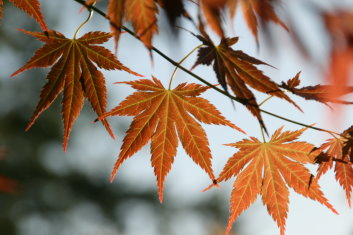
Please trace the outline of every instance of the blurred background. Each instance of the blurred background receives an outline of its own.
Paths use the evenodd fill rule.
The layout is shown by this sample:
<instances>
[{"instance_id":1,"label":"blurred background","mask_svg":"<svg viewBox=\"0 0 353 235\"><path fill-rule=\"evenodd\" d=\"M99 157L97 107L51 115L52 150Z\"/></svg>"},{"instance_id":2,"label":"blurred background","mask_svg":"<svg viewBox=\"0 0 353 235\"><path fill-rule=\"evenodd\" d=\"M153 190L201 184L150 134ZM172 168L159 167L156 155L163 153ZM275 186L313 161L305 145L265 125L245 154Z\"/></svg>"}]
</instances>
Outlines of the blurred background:
<instances>
[{"instance_id":1,"label":"blurred background","mask_svg":"<svg viewBox=\"0 0 353 235\"><path fill-rule=\"evenodd\" d=\"M122 139L132 119L127 117L111 118L111 123L118 139L114 142L99 123L92 123L96 116L87 102L73 128L67 152L63 152L61 143L63 131L61 117L60 96L28 132L24 130L38 101L39 94L49 69L33 69L11 79L10 74L23 65L42 44L38 41L19 32L16 28L39 31L38 24L6 0L0 30L0 174L16 181L8 192L0 193L0 235L136 235L180 234L211 235L224 234L228 218L229 198L233 180L222 184L220 189L215 188L204 193L200 192L210 184L208 176L188 157L182 148L178 148L175 162L165 184L165 198L163 204L159 204L155 177L150 162L149 144L124 163L113 183L109 182L110 173L119 151ZM280 17L296 26L299 37L309 50L310 62L292 41L291 36L278 26L270 25L271 41L261 33L259 48L244 23L240 11L234 22L235 27L229 30L228 35L240 36L237 48L270 64L279 69L262 67L265 73L278 82L285 81L302 70L303 86L321 83L329 52L329 42L319 16L314 14L308 2L327 10L337 7L353 8L351 1L294 1L285 0L277 10ZM287 234L327 235L332 234L353 235L353 212L348 208L343 191L334 180L334 174L330 172L320 180L325 195L340 213L340 216L334 215L324 207L291 191L289 214L287 221ZM302 98L292 97L304 109L304 115L280 100L272 99L263 107L269 110L308 124L315 123L321 127L329 126L340 132L352 125L352 107L341 111L336 123L327 118L333 111L321 104L314 102L304 102ZM153 75L167 85L174 67L154 53L152 63L148 52L142 44L128 35L123 35L119 45L119 60L135 71L149 77ZM68 38L72 37L76 29L87 16L86 12L78 13L81 6L72 0L41 1L43 13L49 27L65 34ZM259 198L250 208L244 212L233 226L232 233L238 235L265 235L280 234L278 229ZM199 44L198 40L186 32L180 31L177 36L171 32L163 15L161 15L159 36L154 39L154 44L172 58L178 61ZM215 174L219 174L226 161L237 150L221 145L238 141L246 137L225 127L203 125L207 133L214 158L213 163ZM225 116L252 136L261 137L257 122L241 105L234 105L216 92L208 91L203 97L210 99ZM136 78L122 71L105 72L108 89L108 109L114 107L133 91L128 86L111 84L118 81L128 81ZM80 31L81 35L92 30L109 31L108 23L100 16L94 15L93 19ZM291 131L300 127L264 115L270 134L284 124ZM301 138L318 145L331 136L309 130ZM217 83L212 69L200 66L193 71L209 81ZM179 71L173 83L198 81ZM184 63L189 69L195 60L195 54ZM192 31L197 31L189 22L179 24ZM108 1L101 1L96 7L105 9ZM195 6L189 2L186 7L191 12L195 12ZM104 46L112 50L114 46L111 41ZM259 94L259 101L267 97ZM317 168L312 167L313 174Z\"/></svg>"}]
</instances>

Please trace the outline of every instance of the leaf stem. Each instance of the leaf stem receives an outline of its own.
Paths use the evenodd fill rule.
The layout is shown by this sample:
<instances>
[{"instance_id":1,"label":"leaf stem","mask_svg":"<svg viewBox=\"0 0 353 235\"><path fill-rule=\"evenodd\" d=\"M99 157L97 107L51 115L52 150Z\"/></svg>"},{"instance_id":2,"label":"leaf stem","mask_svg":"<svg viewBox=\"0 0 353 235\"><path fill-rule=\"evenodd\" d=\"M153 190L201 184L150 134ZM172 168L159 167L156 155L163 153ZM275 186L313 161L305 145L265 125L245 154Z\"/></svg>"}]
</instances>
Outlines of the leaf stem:
<instances>
[{"instance_id":1,"label":"leaf stem","mask_svg":"<svg viewBox=\"0 0 353 235\"><path fill-rule=\"evenodd\" d=\"M274 96L270 96L268 97L261 102L258 106L260 107Z\"/></svg>"},{"instance_id":2,"label":"leaf stem","mask_svg":"<svg viewBox=\"0 0 353 235\"><path fill-rule=\"evenodd\" d=\"M264 129L263 125L260 124L260 127L263 140L263 143L266 143L266 137L265 139ZM274 96L269 96L261 102L258 106L260 107Z\"/></svg>"},{"instance_id":3,"label":"leaf stem","mask_svg":"<svg viewBox=\"0 0 353 235\"><path fill-rule=\"evenodd\" d=\"M175 76L177 71L182 63L193 53L198 49L204 45L202 44L199 45L189 52L186 56L181 59L175 67L175 68L172 74L169 82L168 89L169 90L171 89L171 85L173 80Z\"/></svg>"},{"instance_id":4,"label":"leaf stem","mask_svg":"<svg viewBox=\"0 0 353 235\"><path fill-rule=\"evenodd\" d=\"M77 34L82 27L92 18L93 14L93 9L92 11L94 4L95 6L96 1L94 1L94 3L90 5L83 4L87 7L87 8L89 12L89 14L85 21L76 29L75 33L73 38L76 39Z\"/></svg>"},{"instance_id":5,"label":"leaf stem","mask_svg":"<svg viewBox=\"0 0 353 235\"><path fill-rule=\"evenodd\" d=\"M173 65L177 67L187 73L191 76L208 86L227 97L233 100L242 104L248 104L247 100L236 97L228 93L217 87L205 80L201 77L195 74L181 65L177 62L172 59L157 48L153 46L151 49ZM262 112L266 114L285 121L301 126L311 129L327 133L331 135L335 134L336 135L343 136L336 132L321 128L317 127L286 118L271 112L267 111L263 109L258 109ZM97 8L93 6L88 6L84 0L73 0L82 5L87 7L91 10L95 12L108 20L111 26L119 30L123 29L125 31L140 41L140 37L136 35L133 31L128 28L124 26L119 27L113 22L109 18L104 12Z\"/></svg>"},{"instance_id":6,"label":"leaf stem","mask_svg":"<svg viewBox=\"0 0 353 235\"><path fill-rule=\"evenodd\" d=\"M264 133L264 129L262 125L260 125L261 132L263 140L263 143L266 143L265 134Z\"/></svg>"}]
</instances>

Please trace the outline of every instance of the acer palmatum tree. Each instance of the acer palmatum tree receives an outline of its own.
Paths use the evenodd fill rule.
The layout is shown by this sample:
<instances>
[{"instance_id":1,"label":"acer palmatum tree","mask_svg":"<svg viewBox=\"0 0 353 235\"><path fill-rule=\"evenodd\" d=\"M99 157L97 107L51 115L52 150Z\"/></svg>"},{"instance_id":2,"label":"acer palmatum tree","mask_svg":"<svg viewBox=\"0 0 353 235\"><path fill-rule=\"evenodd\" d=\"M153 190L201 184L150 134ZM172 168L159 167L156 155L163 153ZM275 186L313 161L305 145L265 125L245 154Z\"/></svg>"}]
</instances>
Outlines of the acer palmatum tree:
<instances>
[{"instance_id":1,"label":"acer palmatum tree","mask_svg":"<svg viewBox=\"0 0 353 235\"><path fill-rule=\"evenodd\" d=\"M234 34L224 19L233 19L241 10L245 22L259 47L267 46L259 38L259 28L273 22L291 33L291 27L275 12L281 0L210 0L188 1L178 0L173 2L162 0L109 0L106 9L94 7L96 1L73 0L89 12L88 18L79 26L70 39L46 24L38 1L9 1L21 9L38 22L42 32L21 31L45 43L24 66L12 73L12 77L35 67L50 67L38 104L28 125L27 130L32 126L40 114L62 93L62 118L64 125L64 136L63 147L66 152L73 123L79 115L86 97L97 116L96 121L101 121L110 135L115 137L106 118L113 116L135 116L122 142L121 150L111 176L112 181L123 162L151 141L151 162L157 181L159 199L162 203L164 183L176 156L179 141L191 159L207 173L213 186L221 187L220 182L236 177L230 199L230 214L226 233L230 232L233 223L260 195L267 210L279 227L281 234L285 234L285 227L288 214L289 194L288 188L322 204L337 213L319 187L319 177L334 166L337 181L345 191L349 207L351 204L351 195L353 184L352 127L341 133L287 118L280 110L270 112L261 108L271 97L283 99L298 111L303 109L293 100L295 96L320 102L335 108L337 104L353 104L348 100L343 100L341 96L350 94L353 90L349 83L352 69L353 53L353 9L326 12L315 9L327 31L331 44L331 55L323 81L333 84L300 86L300 72L293 78L279 82L264 73L259 66L270 66L271 62L261 60L235 47L241 38ZM239 149L227 162L219 176L212 169L212 156L207 135L200 123L228 126L246 135L247 130L234 124L221 114L211 102L199 95L212 88L221 94L225 102L240 103L259 124L259 131L262 141L253 136L241 137L231 146ZM158 79L147 74L144 79L139 78L138 65L129 69L118 59L120 51L118 42L124 35L129 34L144 45L152 60L156 53L176 67L169 79ZM191 22L190 37L195 37L201 42L179 62L159 50L153 39L158 34L160 13L166 14L170 28L175 31L181 21ZM110 70L123 70L135 76L136 80L130 82L118 77L119 84L127 84L137 91L130 95L111 111L106 112L107 96L105 77L99 69ZM91 18L93 12L105 18L112 32L88 32L80 37L75 36ZM331 138L320 146L297 140L305 130L325 133ZM212 66L215 80L209 81L194 73L193 69L202 65ZM263 117L263 113L273 116L282 122L272 136ZM187 84L173 80L178 68L189 75ZM197 57L193 67L187 69L181 64L197 50ZM306 128L292 131L281 131L286 121ZM97 45L105 42L114 37L115 48L108 48ZM319 166L317 175L311 174L304 164ZM258 102L259 93L267 98L262 102ZM196 11L191 11L185 6L191 6ZM131 28L124 26L131 23ZM299 46L300 41L295 38Z\"/></svg>"}]
</instances>

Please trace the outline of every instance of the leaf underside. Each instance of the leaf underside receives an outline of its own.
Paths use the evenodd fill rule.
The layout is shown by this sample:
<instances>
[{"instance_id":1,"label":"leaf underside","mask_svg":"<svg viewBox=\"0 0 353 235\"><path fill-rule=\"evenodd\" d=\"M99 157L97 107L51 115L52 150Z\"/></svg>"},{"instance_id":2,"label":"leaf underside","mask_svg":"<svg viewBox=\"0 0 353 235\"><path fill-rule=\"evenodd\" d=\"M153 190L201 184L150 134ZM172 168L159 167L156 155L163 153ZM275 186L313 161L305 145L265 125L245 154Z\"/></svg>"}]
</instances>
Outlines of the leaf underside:
<instances>
[{"instance_id":1,"label":"leaf underside","mask_svg":"<svg viewBox=\"0 0 353 235\"><path fill-rule=\"evenodd\" d=\"M195 35L205 45L198 50L198 56L193 68L201 64L209 66L212 65L217 77L218 81L226 92L228 92L228 86L237 97L244 102L242 102L253 115L259 120L260 124L264 127L264 125L257 101L254 94L249 88L250 87L264 93L284 99L292 104L300 110L301 110L280 88L280 87L255 66L260 65L269 65L264 62L248 55L240 50L235 50L230 47L238 41L238 37L222 39L219 45L215 46L206 32L200 27L201 35Z\"/></svg>"},{"instance_id":2,"label":"leaf underside","mask_svg":"<svg viewBox=\"0 0 353 235\"><path fill-rule=\"evenodd\" d=\"M64 150L66 150L71 130L74 122L78 116L82 108L85 98L87 98L95 112L100 116L106 111L106 102L107 104L105 79L102 73L96 67L108 70L124 70L133 74L138 75L121 64L111 52L103 47L94 45L95 44L101 44L109 40L111 36L109 33L99 32L90 32L77 39L69 39L59 32L53 31L49 31L45 33L21 30L21 31L38 39L46 43L35 52L34 56L22 67L11 75L14 76L19 74L26 70L38 67L52 67L47 76L47 82L42 89L39 102L26 129L27 130L32 126L40 114L49 107L59 94L63 91L62 109L62 117L64 124L64 139L63 144ZM107 120L101 120L109 134L114 138L114 135Z\"/></svg>"},{"instance_id":3,"label":"leaf underside","mask_svg":"<svg viewBox=\"0 0 353 235\"><path fill-rule=\"evenodd\" d=\"M300 76L300 72L293 78L288 80L285 84L283 81L280 87L285 89L307 100L314 100L328 105L328 102L334 103L345 104L353 104L353 102L337 99L341 96L346 95L353 92L353 86L348 86L344 89L340 90L334 94L331 91L336 88L332 85L324 85L306 86L299 88L300 82L301 82L299 76Z\"/></svg>"},{"instance_id":4,"label":"leaf underside","mask_svg":"<svg viewBox=\"0 0 353 235\"><path fill-rule=\"evenodd\" d=\"M234 19L238 6L240 5L245 21L255 38L258 44L258 29L259 23L264 24L270 21L280 25L288 31L286 24L278 17L274 9L274 3L277 3L281 1L265 0L228 0L228 6L230 14L231 19Z\"/></svg>"},{"instance_id":5,"label":"leaf underside","mask_svg":"<svg viewBox=\"0 0 353 235\"><path fill-rule=\"evenodd\" d=\"M281 127L272 136L269 142L264 143L253 137L228 145L240 149L228 161L217 180L217 182L225 181L234 176L237 177L233 185L230 202L230 215L226 234L230 232L232 225L242 212L248 208L256 199L258 195L261 195L263 204L267 207L268 212L276 222L281 231L281 235L285 233L285 224L288 212L289 195L288 186L295 190L294 191L320 203L326 206L334 212L337 213L324 196L317 181L302 164L314 162L314 156L309 152L315 147L311 144L304 142L295 141L303 132L305 129L294 131L287 131L283 132Z\"/></svg>"},{"instance_id":6,"label":"leaf underside","mask_svg":"<svg viewBox=\"0 0 353 235\"><path fill-rule=\"evenodd\" d=\"M47 31L48 29L47 25L46 24L40 8L40 2L37 0L10 0L16 7L24 11L25 12L39 23L40 26L43 31ZM2 14L3 0L0 0L0 19L2 16Z\"/></svg>"},{"instance_id":7,"label":"leaf underside","mask_svg":"<svg viewBox=\"0 0 353 235\"><path fill-rule=\"evenodd\" d=\"M353 185L353 151L352 153L353 146L353 142L350 138L353 136L352 126L341 134L345 137L333 138L328 140L323 144L320 147L321 154L317 157L316 162L319 163L318 174L318 178L324 174L330 169L334 166L335 177L337 182L341 185L345 192L348 204L351 208L351 201Z\"/></svg>"},{"instance_id":8,"label":"leaf underside","mask_svg":"<svg viewBox=\"0 0 353 235\"><path fill-rule=\"evenodd\" d=\"M205 99L198 96L209 88L196 84L190 84L182 83L172 90L166 89L158 79L154 78L151 80L145 79L129 82L124 82L138 91L129 96L116 107L99 118L101 120L113 115L128 116L135 116L124 138L120 153L113 169L111 180L113 179L119 168L124 161L133 155L151 140L151 160L157 180L159 198L162 203L163 197L163 190L165 178L172 166L178 145L178 137L181 142L183 147L192 160L205 170L211 179L215 179L211 164L211 154L207 137L205 131L197 121L209 124L225 125L233 128L239 131L244 132L229 121L225 119L215 107Z\"/></svg>"},{"instance_id":9,"label":"leaf underside","mask_svg":"<svg viewBox=\"0 0 353 235\"><path fill-rule=\"evenodd\" d=\"M158 33L158 29L157 20L158 9L155 0L110 0L108 6L107 15L112 23L111 28L112 33L114 36L116 48L119 40L124 19L128 22L131 22L135 31L136 35L140 37L141 40L150 51L152 47L152 39L154 34Z\"/></svg>"}]
</instances>

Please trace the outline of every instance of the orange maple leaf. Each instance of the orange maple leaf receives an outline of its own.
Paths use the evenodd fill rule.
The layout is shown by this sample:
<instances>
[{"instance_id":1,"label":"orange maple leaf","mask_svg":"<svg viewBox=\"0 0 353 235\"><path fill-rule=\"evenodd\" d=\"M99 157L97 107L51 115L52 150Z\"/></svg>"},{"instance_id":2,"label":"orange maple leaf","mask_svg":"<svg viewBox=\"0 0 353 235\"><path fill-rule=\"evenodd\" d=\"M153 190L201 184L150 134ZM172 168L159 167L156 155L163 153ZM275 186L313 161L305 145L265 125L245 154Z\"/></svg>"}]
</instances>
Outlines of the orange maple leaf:
<instances>
[{"instance_id":1,"label":"orange maple leaf","mask_svg":"<svg viewBox=\"0 0 353 235\"><path fill-rule=\"evenodd\" d=\"M291 92L296 95L300 96L306 99L307 100L314 100L320 102L321 102L327 105L328 102L334 103L347 104L353 104L353 102L338 99L339 96L342 96L353 92L353 88L352 86L348 86L345 90L340 90L340 93L336 92L335 96L329 93L334 89L334 86L330 85L323 85L307 86L299 88L298 87L300 84L300 73L299 71L294 78L290 79L285 83L283 81L280 87L285 89Z\"/></svg>"},{"instance_id":2,"label":"orange maple leaf","mask_svg":"<svg viewBox=\"0 0 353 235\"><path fill-rule=\"evenodd\" d=\"M319 147L321 154L317 156L316 162L319 163L318 174L318 178L324 174L335 165L334 171L336 179L346 192L347 202L351 208L351 199L353 184L353 146L353 142L352 138L353 134L353 127L351 127L343 132L341 137L328 139L326 142Z\"/></svg>"},{"instance_id":3,"label":"orange maple leaf","mask_svg":"<svg viewBox=\"0 0 353 235\"><path fill-rule=\"evenodd\" d=\"M39 24L40 26L43 31L47 31L49 29L48 28L44 20L40 7L40 2L37 0L10 0L14 5L25 12L30 16L34 18ZM3 0L0 0L0 19L2 16L2 12Z\"/></svg>"},{"instance_id":4,"label":"orange maple leaf","mask_svg":"<svg viewBox=\"0 0 353 235\"><path fill-rule=\"evenodd\" d=\"M101 44L109 40L111 34L103 32L90 32L77 39L69 39L59 32L53 31L49 31L45 33L20 30L25 33L37 38L41 41L45 42L44 46L38 49L30 60L22 67L12 74L13 77L26 70L37 67L47 67L53 65L47 77L48 81L41 91L40 100L26 129L27 130L32 126L39 115L50 106L50 105L63 90L62 113L62 117L64 124L64 137L63 146L65 151L66 149L71 129L82 108L85 96L88 99L94 111L100 116L105 112L107 99L106 94L105 78L93 63L94 63L100 68L111 70L117 69L126 71L133 74L138 75L123 65L117 59L110 51L103 47L94 45L95 44ZM105 119L102 123L113 138L115 138L109 124Z\"/></svg>"},{"instance_id":5,"label":"orange maple leaf","mask_svg":"<svg viewBox=\"0 0 353 235\"><path fill-rule=\"evenodd\" d=\"M268 76L264 75L262 71L257 68L256 65L268 65L267 63L250 56L239 50L234 50L230 47L238 42L238 37L222 39L218 46L214 45L210 38L203 29L201 24L200 30L202 35L195 35L205 45L198 50L198 57L193 67L193 68L200 64L211 66L212 64L218 80L226 92L229 85L236 97L240 98L252 114L256 116L262 126L264 125L256 99L252 91L247 87L249 86L257 90L286 100L294 105L300 110L301 110L279 87L276 83L271 80Z\"/></svg>"},{"instance_id":6,"label":"orange maple leaf","mask_svg":"<svg viewBox=\"0 0 353 235\"><path fill-rule=\"evenodd\" d=\"M261 142L256 138L253 137L228 145L240 149L228 161L216 182L227 180L233 176L237 176L233 186L230 202L230 215L226 234L230 232L232 225L239 215L251 205L256 199L258 194L261 195L263 203L266 205L268 212L276 222L283 235L285 231L285 224L288 212L289 194L288 186L292 188L298 193L317 201L325 205L335 213L337 213L324 196L317 181L302 164L314 162L314 156L311 152L314 146L305 142L294 141L304 132L305 128L297 131L288 131L282 132L282 127L274 133L269 142Z\"/></svg>"},{"instance_id":7,"label":"orange maple leaf","mask_svg":"<svg viewBox=\"0 0 353 235\"><path fill-rule=\"evenodd\" d=\"M224 8L226 5L228 0L201 0L200 3L200 7L202 10L203 14L207 21L209 26L222 38L224 37L224 33L222 27L222 20L221 13Z\"/></svg>"},{"instance_id":8,"label":"orange maple leaf","mask_svg":"<svg viewBox=\"0 0 353 235\"><path fill-rule=\"evenodd\" d=\"M165 177L170 170L175 157L178 143L177 132L182 145L186 152L200 167L204 169L212 180L215 179L211 164L211 155L206 134L202 127L195 119L201 122L209 124L226 125L234 128L239 131L244 132L229 121L225 119L215 107L205 99L197 96L210 88L196 84L190 84L182 83L172 90L166 89L158 79L154 78L152 80L145 79L124 83L130 85L138 91L129 96L116 107L99 118L101 121L110 116L118 115L135 116L125 136L118 159L115 164L111 178L112 181L121 164L138 151L151 139L151 152L152 156L151 160L154 171L157 178L159 199L162 203L163 197L163 188ZM192 114L194 118L189 115Z\"/></svg>"},{"instance_id":9,"label":"orange maple leaf","mask_svg":"<svg viewBox=\"0 0 353 235\"><path fill-rule=\"evenodd\" d=\"M241 4L242 12L244 16L246 22L257 42L258 42L258 20L264 23L271 21L280 25L288 31L288 29L284 22L279 18L274 10L273 5L274 2L278 3L280 1L268 0L228 0L228 6L230 13L231 18L233 19L235 15L238 5Z\"/></svg>"},{"instance_id":10,"label":"orange maple leaf","mask_svg":"<svg viewBox=\"0 0 353 235\"><path fill-rule=\"evenodd\" d=\"M327 79L332 85L332 89L330 89L329 94L331 96L336 97L343 93L343 94L347 93L348 85L351 81L352 76L353 58L353 43L352 39L353 35L353 11L342 10L338 10L334 12L328 12L322 13L323 20L324 22L331 40L331 51L329 65L329 69Z\"/></svg>"},{"instance_id":11,"label":"orange maple leaf","mask_svg":"<svg viewBox=\"0 0 353 235\"><path fill-rule=\"evenodd\" d=\"M148 49L152 49L152 38L154 34L158 32L157 19L158 9L155 0L110 0L108 6L107 15L112 23L115 23L110 27L115 38L116 46L119 39L124 17L127 21L132 23L134 29L137 35Z\"/></svg>"}]
</instances>

